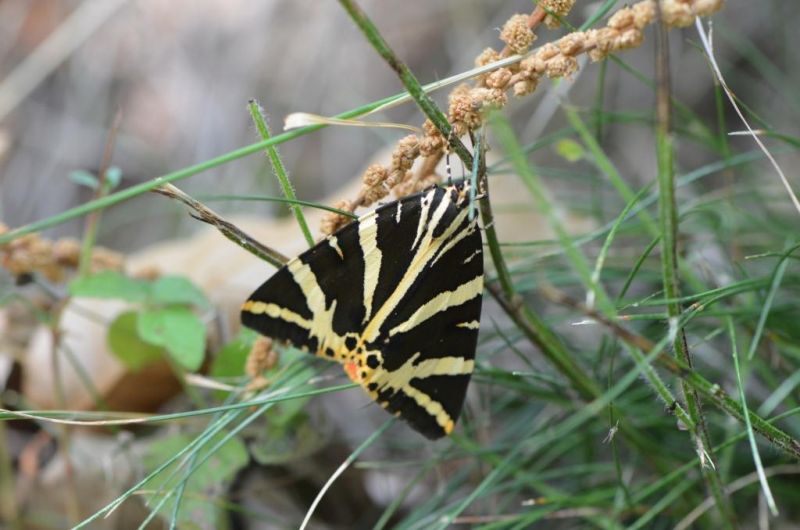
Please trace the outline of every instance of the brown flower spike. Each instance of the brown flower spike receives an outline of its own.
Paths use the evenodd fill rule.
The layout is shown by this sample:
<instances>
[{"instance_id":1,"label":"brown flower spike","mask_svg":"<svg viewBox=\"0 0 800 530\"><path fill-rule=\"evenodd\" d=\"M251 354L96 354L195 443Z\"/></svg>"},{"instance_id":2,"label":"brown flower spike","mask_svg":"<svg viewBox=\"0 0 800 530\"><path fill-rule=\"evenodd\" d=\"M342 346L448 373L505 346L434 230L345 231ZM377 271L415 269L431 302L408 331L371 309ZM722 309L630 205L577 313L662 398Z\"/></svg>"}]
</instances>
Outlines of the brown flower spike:
<instances>
[{"instance_id":1,"label":"brown flower spike","mask_svg":"<svg viewBox=\"0 0 800 530\"><path fill-rule=\"evenodd\" d=\"M543 21L547 27L558 27L560 17L568 16L576 0L540 0L531 14L514 14L502 27L499 37L506 44L502 52L487 47L474 59L477 67L488 65L512 54L527 55L518 62L475 77L474 85L462 84L453 89L448 99L448 118L453 128L453 134L460 137L483 126L486 109L503 107L507 103L509 91L513 96L521 97L534 92L543 76L552 79L572 76L579 70L578 55L587 54L592 61L599 61L616 52L637 47L644 41L644 27L656 22L657 0L644 0L616 11L602 28L573 32L529 52L530 47L536 39L535 28ZM402 139L395 150L390 167L370 166L364 176L364 185L355 201L341 201L336 207L352 212L358 207L370 205L392 192L399 198L423 189L438 180L434 170L446 150L447 141L430 122L425 121L423 137L411 135ZM662 22L671 27L684 27L692 23L695 17L711 15L723 6L725 0L661 0ZM337 214L329 214L322 220L322 233L330 234L350 220ZM413 162L421 156L425 159L416 173L411 170Z\"/></svg>"}]
</instances>

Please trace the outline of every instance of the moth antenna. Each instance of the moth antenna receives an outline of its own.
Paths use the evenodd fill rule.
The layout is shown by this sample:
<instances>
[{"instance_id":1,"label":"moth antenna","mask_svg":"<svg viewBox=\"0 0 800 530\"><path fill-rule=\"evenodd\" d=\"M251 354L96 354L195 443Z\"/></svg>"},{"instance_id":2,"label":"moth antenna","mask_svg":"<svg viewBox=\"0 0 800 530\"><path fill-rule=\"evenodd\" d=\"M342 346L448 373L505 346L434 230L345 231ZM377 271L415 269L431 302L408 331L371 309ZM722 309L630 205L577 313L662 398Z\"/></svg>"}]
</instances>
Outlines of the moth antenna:
<instances>
[{"instance_id":1,"label":"moth antenna","mask_svg":"<svg viewBox=\"0 0 800 530\"><path fill-rule=\"evenodd\" d=\"M445 145L445 156L447 179L448 185L452 185L453 181L452 176L452 171L450 161L450 154L451 152L450 143L452 140L454 132L454 129L451 127L450 131L449 131Z\"/></svg>"}]
</instances>

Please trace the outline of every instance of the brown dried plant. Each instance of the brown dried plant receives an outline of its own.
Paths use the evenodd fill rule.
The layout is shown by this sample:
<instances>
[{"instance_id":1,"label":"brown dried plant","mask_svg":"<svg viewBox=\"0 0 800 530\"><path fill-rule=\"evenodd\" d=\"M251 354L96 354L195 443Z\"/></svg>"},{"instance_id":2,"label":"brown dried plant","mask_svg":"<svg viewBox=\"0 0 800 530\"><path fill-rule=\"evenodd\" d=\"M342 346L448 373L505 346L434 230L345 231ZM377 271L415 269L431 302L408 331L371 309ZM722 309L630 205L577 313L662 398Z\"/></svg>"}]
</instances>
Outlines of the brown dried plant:
<instances>
[{"instance_id":1,"label":"brown dried plant","mask_svg":"<svg viewBox=\"0 0 800 530\"><path fill-rule=\"evenodd\" d=\"M61 283L76 272L80 263L81 246L79 241L71 238L65 238L53 241L43 238L37 233L32 233L18 238L5 245L0 245L0 265L17 277L36 274L40 274L49 281L56 283ZM122 270L124 263L122 255L102 247L94 247L91 255L90 272L97 272L105 270ZM7 232L8 228L0 222L0 234Z\"/></svg>"},{"instance_id":2,"label":"brown dried plant","mask_svg":"<svg viewBox=\"0 0 800 530\"><path fill-rule=\"evenodd\" d=\"M501 108L508 102L509 93L515 97L527 96L535 91L542 77L553 79L569 77L579 70L578 56L586 53L593 62L605 59L609 54L640 46L644 39L643 30L657 19L657 0L644 0L615 12L604 27L585 31L575 31L530 51L537 36L535 31L542 23L549 28L555 28L574 6L576 0L541 0L530 14L514 14L501 28L499 38L506 45L499 51L488 47L475 58L475 66L485 66L513 55L524 55L520 61L477 76L471 84L460 84L448 96L448 117L455 135L462 137L482 127L487 110ZM393 152L390 166L375 164L368 167L362 178L362 188L353 200L342 200L333 205L338 209L353 212L360 207L367 207L391 193L400 198L419 191L441 180L434 170L446 152L448 142L430 121L425 120L422 136L411 134L401 139ZM724 0L660 0L662 22L669 27L686 27L698 16L709 16L723 7ZM347 224L352 218L331 212L321 221L321 231L327 236ZM414 163L421 156L422 160L416 171L411 170Z\"/></svg>"}]
</instances>

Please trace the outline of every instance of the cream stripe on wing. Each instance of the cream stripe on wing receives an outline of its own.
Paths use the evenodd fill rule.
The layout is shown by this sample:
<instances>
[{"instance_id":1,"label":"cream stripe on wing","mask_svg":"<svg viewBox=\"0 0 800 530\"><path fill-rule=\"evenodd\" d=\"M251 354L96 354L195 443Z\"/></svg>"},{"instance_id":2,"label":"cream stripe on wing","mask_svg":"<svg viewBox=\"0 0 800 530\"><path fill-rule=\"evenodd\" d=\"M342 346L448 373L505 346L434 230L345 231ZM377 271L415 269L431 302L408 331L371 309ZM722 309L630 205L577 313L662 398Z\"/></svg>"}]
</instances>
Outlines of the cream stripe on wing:
<instances>
[{"instance_id":1,"label":"cream stripe on wing","mask_svg":"<svg viewBox=\"0 0 800 530\"><path fill-rule=\"evenodd\" d=\"M428 212L435 196L436 189L434 188L421 199L422 205L415 238L410 250L415 248L426 224Z\"/></svg>"},{"instance_id":2,"label":"cream stripe on wing","mask_svg":"<svg viewBox=\"0 0 800 530\"><path fill-rule=\"evenodd\" d=\"M476 229L476 223L474 220L467 228L461 231L446 244L438 253L431 264L431 266L435 265L437 261L456 245L458 243L466 237L474 233ZM464 216L468 215L465 209L455 220L460 224L463 220Z\"/></svg>"},{"instance_id":3,"label":"cream stripe on wing","mask_svg":"<svg viewBox=\"0 0 800 530\"><path fill-rule=\"evenodd\" d=\"M319 285L315 275L309 266L301 261L299 258L294 258L287 263L287 267L295 282L301 289L305 298L306 303L314 315L325 310L326 308L324 293Z\"/></svg>"},{"instance_id":4,"label":"cream stripe on wing","mask_svg":"<svg viewBox=\"0 0 800 530\"><path fill-rule=\"evenodd\" d=\"M359 241L362 252L364 263L364 274L363 297L365 310L364 323L366 323L372 315L372 306L374 295L378 282L382 259L382 254L377 242L377 216L374 212L358 221Z\"/></svg>"},{"instance_id":5,"label":"cream stripe on wing","mask_svg":"<svg viewBox=\"0 0 800 530\"><path fill-rule=\"evenodd\" d=\"M463 218L460 214L456 216L440 237L433 239L433 234L438 226L452 201L451 193L445 193L441 201L434 212L423 237L405 273L391 294L377 311L367 325L362 335L362 342L372 342L376 339L384 322L405 296L415 280L433 258L444 243L455 231ZM466 214L466 210L460 213Z\"/></svg>"},{"instance_id":6,"label":"cream stripe on wing","mask_svg":"<svg viewBox=\"0 0 800 530\"><path fill-rule=\"evenodd\" d=\"M396 389L404 389L409 386L412 379L424 379L431 376L464 375L471 374L474 369L474 361L463 357L445 357L429 359L416 364L413 363L421 354L417 352L412 356L401 366L394 370L388 371L382 368L376 369L371 380L379 385L379 390L386 388Z\"/></svg>"},{"instance_id":7,"label":"cream stripe on wing","mask_svg":"<svg viewBox=\"0 0 800 530\"><path fill-rule=\"evenodd\" d=\"M313 315L312 320L308 328L310 337L318 338L319 350L323 352L328 346L336 350L343 344L343 338L333 333L333 318L337 303L334 299L329 309L326 305L325 295L310 267L296 257L288 262L287 267L294 280L303 292L307 304Z\"/></svg>"},{"instance_id":8,"label":"cream stripe on wing","mask_svg":"<svg viewBox=\"0 0 800 530\"><path fill-rule=\"evenodd\" d=\"M450 224L445 230L438 238L441 241L448 241L458 229L461 226L464 219L468 214L468 210L462 209L456 216ZM462 230L466 231L471 230L474 225L468 225ZM448 196L448 202L452 202L449 195ZM432 236L432 230L431 233Z\"/></svg>"},{"instance_id":9,"label":"cream stripe on wing","mask_svg":"<svg viewBox=\"0 0 800 530\"><path fill-rule=\"evenodd\" d=\"M441 404L433 399L428 395L410 386L406 386L401 391L411 398L431 416L435 419L438 425L448 434L453 430L454 424L450 415L446 412Z\"/></svg>"},{"instance_id":10,"label":"cream stripe on wing","mask_svg":"<svg viewBox=\"0 0 800 530\"><path fill-rule=\"evenodd\" d=\"M431 376L462 375L467 375L472 373L474 369L474 361L460 357L446 357L426 360L414 366L414 362L421 353L417 352L398 369L389 372L379 367L372 380L378 384L375 394L388 388L396 392L401 392L412 399L430 415L435 418L436 422L449 434L453 429L454 423L451 417L444 409L442 404L427 394L417 389L410 384L411 379L424 379Z\"/></svg>"},{"instance_id":11,"label":"cream stripe on wing","mask_svg":"<svg viewBox=\"0 0 800 530\"><path fill-rule=\"evenodd\" d=\"M283 320L297 325L304 329L309 330L312 328L312 323L298 314L288 309L281 307L276 304L256 301L246 301L242 307L242 311L257 315L265 314L269 317Z\"/></svg>"},{"instance_id":12,"label":"cream stripe on wing","mask_svg":"<svg viewBox=\"0 0 800 530\"><path fill-rule=\"evenodd\" d=\"M483 286L483 277L482 275L462 284L452 291L445 291L440 293L417 309L407 320L390 330L389 335L393 336L398 333L403 333L408 331L440 312L445 311L452 307L458 306L482 294Z\"/></svg>"}]
</instances>

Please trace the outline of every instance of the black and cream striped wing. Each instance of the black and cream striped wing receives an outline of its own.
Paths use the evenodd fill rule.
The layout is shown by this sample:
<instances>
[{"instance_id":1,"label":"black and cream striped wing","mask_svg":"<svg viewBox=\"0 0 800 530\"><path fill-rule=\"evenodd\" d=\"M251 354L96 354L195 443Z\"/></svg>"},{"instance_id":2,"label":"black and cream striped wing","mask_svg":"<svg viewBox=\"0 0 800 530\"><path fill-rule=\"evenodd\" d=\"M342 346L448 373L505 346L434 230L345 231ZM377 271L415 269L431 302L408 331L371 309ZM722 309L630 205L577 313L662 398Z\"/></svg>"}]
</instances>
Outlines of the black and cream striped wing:
<instances>
[{"instance_id":1,"label":"black and cream striped wing","mask_svg":"<svg viewBox=\"0 0 800 530\"><path fill-rule=\"evenodd\" d=\"M451 432L461 410L473 365L480 317L483 280L482 241L475 221L468 218L467 184L436 187L381 207L355 221L292 260L265 283L243 304L242 323L265 335L288 342L342 363L351 379L361 384L376 401L429 438L437 438Z\"/></svg>"}]
</instances>

